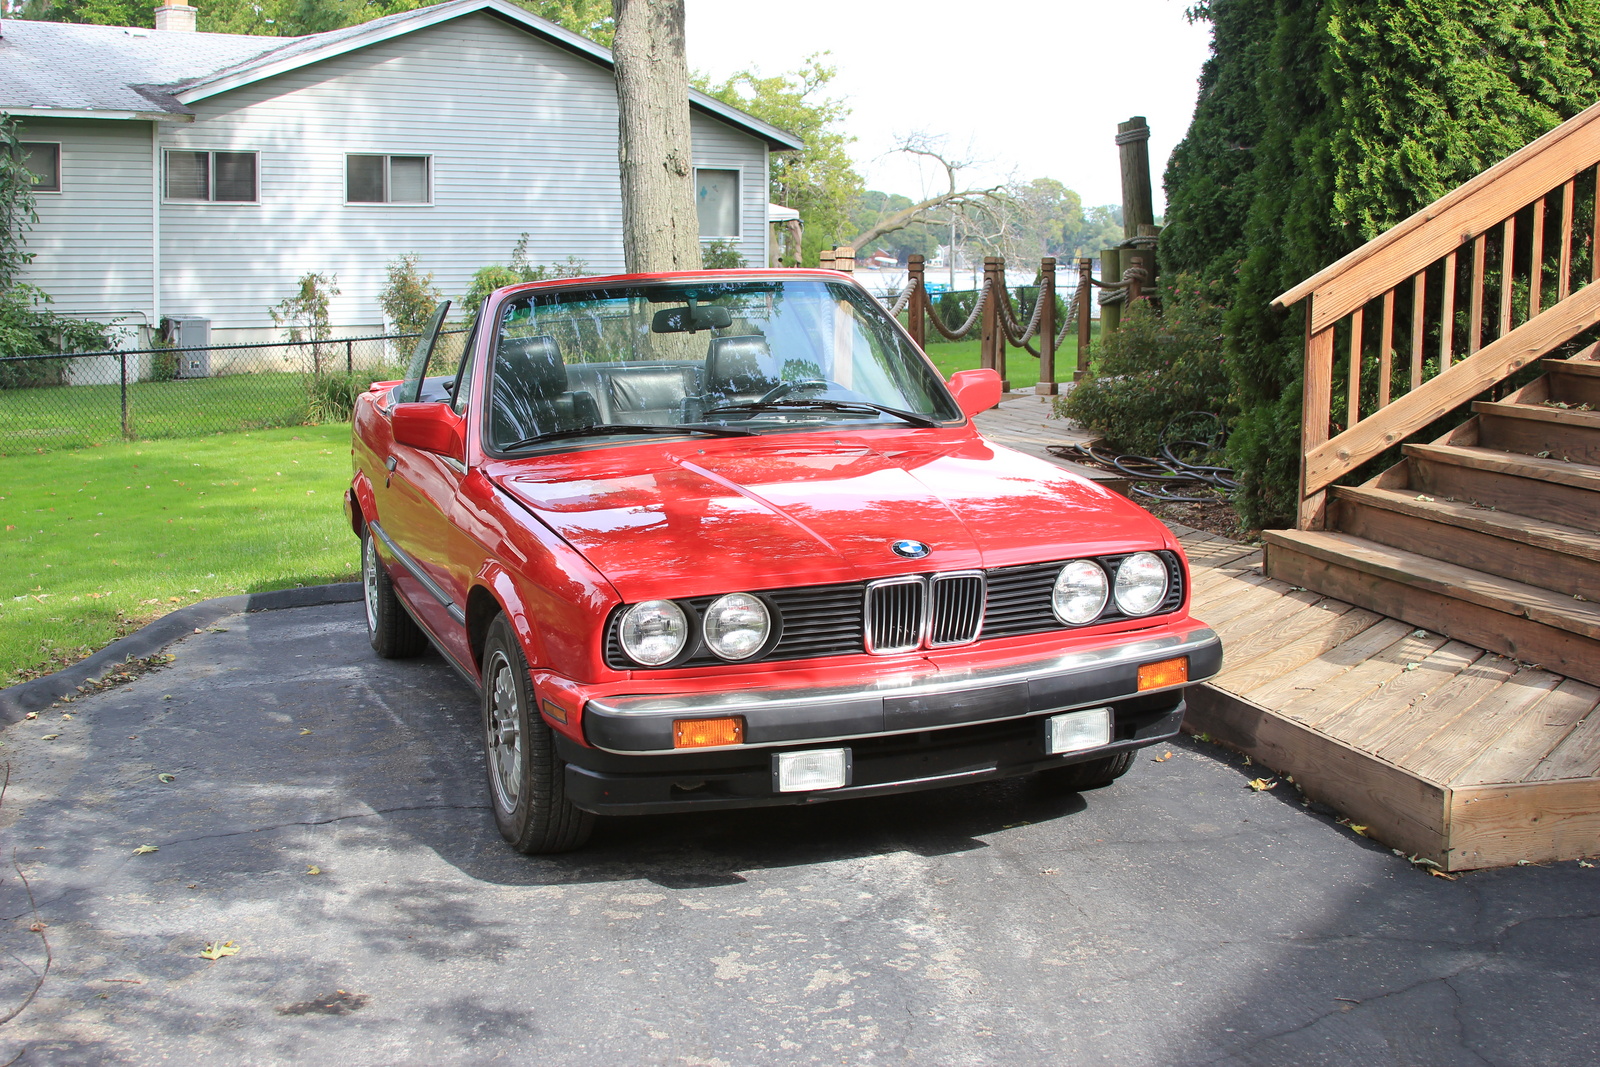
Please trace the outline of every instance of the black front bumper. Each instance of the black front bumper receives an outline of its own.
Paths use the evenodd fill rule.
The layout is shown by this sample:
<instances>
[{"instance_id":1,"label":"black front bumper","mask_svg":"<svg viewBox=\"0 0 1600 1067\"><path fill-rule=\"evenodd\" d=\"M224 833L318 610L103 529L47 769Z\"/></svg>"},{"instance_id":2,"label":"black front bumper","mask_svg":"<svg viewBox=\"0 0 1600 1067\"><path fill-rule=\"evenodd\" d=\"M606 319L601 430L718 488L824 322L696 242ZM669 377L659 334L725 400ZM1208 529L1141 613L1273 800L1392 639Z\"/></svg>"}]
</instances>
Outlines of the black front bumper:
<instances>
[{"instance_id":1,"label":"black front bumper","mask_svg":"<svg viewBox=\"0 0 1600 1067\"><path fill-rule=\"evenodd\" d=\"M1129 749L1160 743L1177 735L1185 709L1181 689L1113 701L1112 742L1096 749L1052 756L1046 748L1045 715L1031 715L1001 721L843 740L829 743L653 755L627 755L583 747L557 734L559 756L565 761L566 797L580 809L602 815L650 814L779 805L797 805L993 780L1105 757ZM776 793L773 782L772 754L807 747L847 747L852 751L852 783L842 788L812 792Z\"/></svg>"}]
</instances>

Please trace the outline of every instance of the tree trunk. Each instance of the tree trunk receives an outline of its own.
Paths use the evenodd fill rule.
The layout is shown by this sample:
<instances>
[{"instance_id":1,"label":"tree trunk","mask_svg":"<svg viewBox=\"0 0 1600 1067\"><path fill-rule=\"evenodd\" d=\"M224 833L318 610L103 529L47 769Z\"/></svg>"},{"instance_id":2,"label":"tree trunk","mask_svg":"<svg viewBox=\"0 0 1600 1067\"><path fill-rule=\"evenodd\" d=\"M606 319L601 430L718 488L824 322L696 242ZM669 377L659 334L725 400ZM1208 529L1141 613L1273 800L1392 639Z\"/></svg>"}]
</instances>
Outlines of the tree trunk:
<instances>
[{"instance_id":1,"label":"tree trunk","mask_svg":"<svg viewBox=\"0 0 1600 1067\"><path fill-rule=\"evenodd\" d=\"M684 0L613 0L615 19L613 51L619 110L619 157L623 213L623 242L626 267L629 272L654 272L702 268L693 177L684 30L685 20Z\"/></svg>"}]
</instances>

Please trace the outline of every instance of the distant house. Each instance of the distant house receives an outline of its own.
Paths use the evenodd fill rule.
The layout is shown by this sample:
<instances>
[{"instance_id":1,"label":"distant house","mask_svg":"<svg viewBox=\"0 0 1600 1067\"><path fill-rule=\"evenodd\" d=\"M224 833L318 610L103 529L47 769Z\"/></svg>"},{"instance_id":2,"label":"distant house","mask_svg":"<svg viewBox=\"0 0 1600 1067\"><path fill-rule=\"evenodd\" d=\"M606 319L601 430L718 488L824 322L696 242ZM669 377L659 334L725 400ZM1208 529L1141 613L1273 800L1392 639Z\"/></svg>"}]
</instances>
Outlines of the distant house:
<instances>
[{"instance_id":1,"label":"distant house","mask_svg":"<svg viewBox=\"0 0 1600 1067\"><path fill-rule=\"evenodd\" d=\"M30 277L68 314L150 328L166 316L204 316L218 341L266 340L274 334L268 308L293 292L296 279L310 270L338 275L332 317L342 333L377 332L385 325L379 303L387 262L412 251L446 294L459 297L477 267L506 260L523 231L532 263L563 263L573 256L598 273L623 268L616 98L609 51L502 0L456 0L298 39L197 33L193 7L158 7L156 30L6 20L0 24L0 111L20 117L29 166L39 177ZM752 265L769 262L768 197L769 151L801 147L792 136L697 92L691 92L691 125L703 239L729 239Z\"/></svg>"}]
</instances>

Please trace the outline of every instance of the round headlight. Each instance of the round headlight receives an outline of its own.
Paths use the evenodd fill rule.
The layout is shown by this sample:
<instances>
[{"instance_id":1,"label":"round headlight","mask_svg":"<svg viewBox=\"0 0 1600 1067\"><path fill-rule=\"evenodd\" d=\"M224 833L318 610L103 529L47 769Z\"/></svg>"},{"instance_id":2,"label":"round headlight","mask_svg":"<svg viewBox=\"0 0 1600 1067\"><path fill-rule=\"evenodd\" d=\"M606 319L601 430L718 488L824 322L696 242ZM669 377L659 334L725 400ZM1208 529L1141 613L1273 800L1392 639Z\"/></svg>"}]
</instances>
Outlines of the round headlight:
<instances>
[{"instance_id":1,"label":"round headlight","mask_svg":"<svg viewBox=\"0 0 1600 1067\"><path fill-rule=\"evenodd\" d=\"M706 645L718 656L727 660L744 660L757 653L765 643L771 628L770 613L762 600L748 593L731 593L716 600L704 611L703 630Z\"/></svg>"},{"instance_id":2,"label":"round headlight","mask_svg":"<svg viewBox=\"0 0 1600 1067\"><path fill-rule=\"evenodd\" d=\"M658 666L670 661L680 653L689 635L688 621L682 608L670 600L652 600L633 605L622 615L619 628L620 641L626 654L638 663L648 666Z\"/></svg>"},{"instance_id":3,"label":"round headlight","mask_svg":"<svg viewBox=\"0 0 1600 1067\"><path fill-rule=\"evenodd\" d=\"M1138 552L1124 559L1117 571L1115 582L1115 599L1120 610L1130 616L1146 615L1155 610L1165 598L1168 585L1168 573L1166 565L1158 556L1148 552Z\"/></svg>"},{"instance_id":4,"label":"round headlight","mask_svg":"<svg viewBox=\"0 0 1600 1067\"><path fill-rule=\"evenodd\" d=\"M1107 600L1108 584L1105 572L1099 565L1089 560L1076 560L1066 564L1059 573L1052 592L1052 608L1058 619L1065 623L1079 625L1090 622L1100 614Z\"/></svg>"}]
</instances>

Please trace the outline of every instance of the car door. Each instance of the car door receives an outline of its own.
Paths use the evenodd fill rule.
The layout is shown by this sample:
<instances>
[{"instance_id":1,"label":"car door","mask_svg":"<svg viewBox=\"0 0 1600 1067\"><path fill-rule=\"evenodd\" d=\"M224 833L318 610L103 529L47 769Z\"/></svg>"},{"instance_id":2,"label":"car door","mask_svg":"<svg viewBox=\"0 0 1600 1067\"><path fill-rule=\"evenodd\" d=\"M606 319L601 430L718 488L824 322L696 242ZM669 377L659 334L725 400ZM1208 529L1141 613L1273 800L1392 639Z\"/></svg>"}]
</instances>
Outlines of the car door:
<instances>
[{"instance_id":1,"label":"car door","mask_svg":"<svg viewBox=\"0 0 1600 1067\"><path fill-rule=\"evenodd\" d=\"M382 527L399 566L391 568L392 576L417 618L463 666L472 663L466 635L464 609L471 562L459 559L460 536L452 518L466 469L462 459L402 443L391 436L390 455L385 458L387 473L382 488L375 486ZM438 404L460 418L455 394L468 391L473 333L468 335L455 385L450 385L439 376L429 377L449 303L442 301L414 350L407 378L396 390L396 404Z\"/></svg>"}]
</instances>

